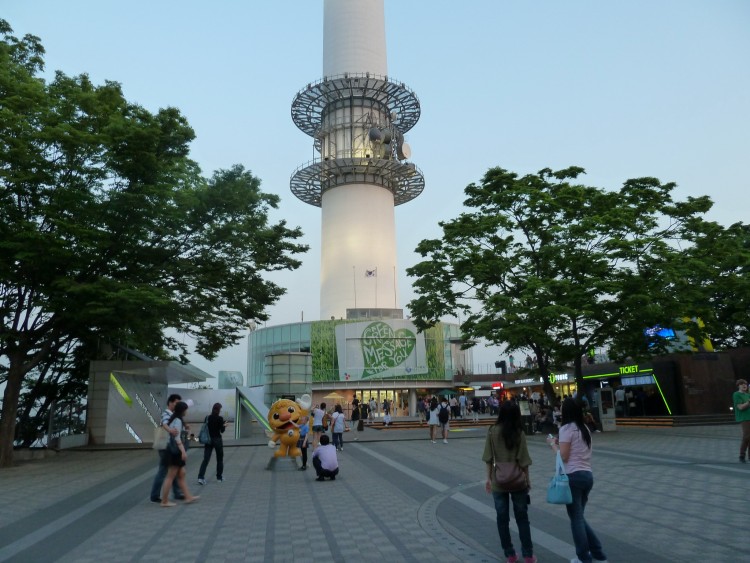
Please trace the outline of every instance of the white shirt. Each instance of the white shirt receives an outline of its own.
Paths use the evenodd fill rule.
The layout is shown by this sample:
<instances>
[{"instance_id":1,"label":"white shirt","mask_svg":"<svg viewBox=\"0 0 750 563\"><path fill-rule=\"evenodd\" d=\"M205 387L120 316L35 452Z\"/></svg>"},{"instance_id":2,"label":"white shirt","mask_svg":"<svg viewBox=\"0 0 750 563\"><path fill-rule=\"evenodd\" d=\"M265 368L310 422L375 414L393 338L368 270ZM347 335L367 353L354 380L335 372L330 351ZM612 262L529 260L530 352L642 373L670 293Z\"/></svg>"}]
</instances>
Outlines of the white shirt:
<instances>
[{"instance_id":1,"label":"white shirt","mask_svg":"<svg viewBox=\"0 0 750 563\"><path fill-rule=\"evenodd\" d=\"M324 446L322 445L317 447L312 454L313 459L317 457L320 459L322 468L329 471L332 471L338 468L338 464L336 450L332 443Z\"/></svg>"},{"instance_id":2,"label":"white shirt","mask_svg":"<svg viewBox=\"0 0 750 563\"><path fill-rule=\"evenodd\" d=\"M559 431L559 443L570 443L570 452L568 460L565 464L566 473L571 473L577 471L591 471L591 457L593 446L589 448L584 440L578 427L575 423L569 423L562 426Z\"/></svg>"}]
</instances>

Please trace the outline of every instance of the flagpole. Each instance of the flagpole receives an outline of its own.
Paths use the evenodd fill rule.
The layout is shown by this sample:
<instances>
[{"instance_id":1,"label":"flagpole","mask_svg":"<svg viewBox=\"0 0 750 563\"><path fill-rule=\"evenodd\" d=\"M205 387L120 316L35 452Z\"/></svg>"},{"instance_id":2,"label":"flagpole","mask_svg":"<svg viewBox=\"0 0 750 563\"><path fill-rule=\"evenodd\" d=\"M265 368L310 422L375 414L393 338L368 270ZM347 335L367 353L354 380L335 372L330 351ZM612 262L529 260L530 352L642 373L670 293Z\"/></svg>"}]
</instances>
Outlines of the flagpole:
<instances>
[{"instance_id":1,"label":"flagpole","mask_svg":"<svg viewBox=\"0 0 750 563\"><path fill-rule=\"evenodd\" d=\"M396 280L396 269L394 265L393 270L393 280L394 286L393 284L394 290L394 309L398 308L397 307L397 301Z\"/></svg>"},{"instance_id":2,"label":"flagpole","mask_svg":"<svg viewBox=\"0 0 750 563\"><path fill-rule=\"evenodd\" d=\"M354 298L354 307L356 310L357 306L357 302L356 285L356 267L352 265L353 271L353 278Z\"/></svg>"},{"instance_id":3,"label":"flagpole","mask_svg":"<svg viewBox=\"0 0 750 563\"><path fill-rule=\"evenodd\" d=\"M378 296L378 283L377 270L377 266L375 269L375 287L376 291L375 298L375 307L377 310L378 304L377 305Z\"/></svg>"}]
</instances>

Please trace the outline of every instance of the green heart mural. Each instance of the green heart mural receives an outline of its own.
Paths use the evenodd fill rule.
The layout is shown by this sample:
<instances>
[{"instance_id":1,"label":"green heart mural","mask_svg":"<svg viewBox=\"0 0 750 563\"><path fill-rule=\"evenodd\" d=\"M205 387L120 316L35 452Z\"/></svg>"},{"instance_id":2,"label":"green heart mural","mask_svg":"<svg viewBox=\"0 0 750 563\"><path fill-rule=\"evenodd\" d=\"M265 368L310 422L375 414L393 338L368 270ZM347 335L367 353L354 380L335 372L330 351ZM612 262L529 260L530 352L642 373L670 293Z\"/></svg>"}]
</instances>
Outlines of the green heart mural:
<instances>
[{"instance_id":1,"label":"green heart mural","mask_svg":"<svg viewBox=\"0 0 750 563\"><path fill-rule=\"evenodd\" d=\"M361 346L365 368L361 377L368 378L400 365L410 356L416 346L416 336L412 331L402 328L395 331L386 323L379 321L367 326L361 334Z\"/></svg>"}]
</instances>

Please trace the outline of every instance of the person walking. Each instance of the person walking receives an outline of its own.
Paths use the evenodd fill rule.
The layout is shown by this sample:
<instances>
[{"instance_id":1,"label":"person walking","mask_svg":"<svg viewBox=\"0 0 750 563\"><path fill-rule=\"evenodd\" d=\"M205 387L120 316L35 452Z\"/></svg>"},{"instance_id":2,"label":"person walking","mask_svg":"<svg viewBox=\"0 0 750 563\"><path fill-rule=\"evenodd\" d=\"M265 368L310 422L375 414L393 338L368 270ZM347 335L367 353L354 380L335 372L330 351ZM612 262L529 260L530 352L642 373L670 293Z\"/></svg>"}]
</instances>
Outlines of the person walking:
<instances>
[{"instance_id":1,"label":"person walking","mask_svg":"<svg viewBox=\"0 0 750 563\"><path fill-rule=\"evenodd\" d=\"M343 451L343 434L346 428L345 417L341 405L337 404L334 409L334 412L331 416L331 424L333 441L333 445L337 451Z\"/></svg>"},{"instance_id":2,"label":"person walking","mask_svg":"<svg viewBox=\"0 0 750 563\"><path fill-rule=\"evenodd\" d=\"M428 424L430 432L430 439L433 444L436 443L435 438L437 433L437 429L440 424L438 416L439 412L437 397L432 397L429 404L429 408L427 412Z\"/></svg>"},{"instance_id":3,"label":"person walking","mask_svg":"<svg viewBox=\"0 0 750 563\"><path fill-rule=\"evenodd\" d=\"M479 415L481 404L479 397L473 397L471 403L471 411L472 419L473 423L478 424L479 422Z\"/></svg>"},{"instance_id":4,"label":"person walking","mask_svg":"<svg viewBox=\"0 0 750 563\"><path fill-rule=\"evenodd\" d=\"M529 454L519 405L505 400L501 405L496 423L488 429L482 459L487 466L486 492L492 494L496 512L496 521L501 543L507 563L515 563L519 560L512 542L509 526L510 518L510 503L513 503L513 511L521 542L521 551L524 563L536 563L537 559L534 555L528 511L530 483L529 476L529 467L532 462ZM516 462L526 477L525 486L518 490L505 490L494 478L495 462Z\"/></svg>"},{"instance_id":5,"label":"person walking","mask_svg":"<svg viewBox=\"0 0 750 563\"><path fill-rule=\"evenodd\" d=\"M161 494L162 486L169 469L169 457L166 448L167 440L164 440L164 447L158 449L159 461L158 469L153 482L150 497L151 502L158 503L162 501ZM177 431L169 428L168 422L173 413L176 404L181 400L181 396L177 394L170 394L167 400L167 408L162 412L160 430L170 435L177 436ZM178 485L177 481L173 481L173 495L176 500L183 500L184 496Z\"/></svg>"},{"instance_id":6,"label":"person walking","mask_svg":"<svg viewBox=\"0 0 750 563\"><path fill-rule=\"evenodd\" d=\"M369 403L368 420L368 424L371 425L374 421L374 419L376 415L377 407L378 409L377 403L373 397L371 397Z\"/></svg>"},{"instance_id":7,"label":"person walking","mask_svg":"<svg viewBox=\"0 0 750 563\"><path fill-rule=\"evenodd\" d=\"M360 402L358 398L354 398L352 402L352 410L351 415L350 422L354 437L354 441L358 441L360 432L363 430L363 423L360 417Z\"/></svg>"},{"instance_id":8,"label":"person walking","mask_svg":"<svg viewBox=\"0 0 750 563\"><path fill-rule=\"evenodd\" d=\"M748 385L747 381L743 379L739 379L736 383L738 390L733 395L733 401L735 420L741 424L742 436L739 455L739 462L746 463L748 451L750 447L750 393L748 393Z\"/></svg>"},{"instance_id":9,"label":"person walking","mask_svg":"<svg viewBox=\"0 0 750 563\"><path fill-rule=\"evenodd\" d=\"M438 421L439 421L444 444L448 443L448 437L450 416L453 411L453 407L449 403L447 397L442 397L438 410Z\"/></svg>"},{"instance_id":10,"label":"person walking","mask_svg":"<svg viewBox=\"0 0 750 563\"><path fill-rule=\"evenodd\" d=\"M314 408L312 413L313 417L313 423L312 427L313 435L313 448L317 447L321 436L324 431L324 426L327 421L328 414L326 412L326 403L321 403L319 407Z\"/></svg>"},{"instance_id":11,"label":"person walking","mask_svg":"<svg viewBox=\"0 0 750 563\"><path fill-rule=\"evenodd\" d=\"M212 452L216 449L216 460L217 464L216 471L216 478L217 482L223 482L223 471L224 467L223 460L223 440L222 435L228 423L219 415L223 406L219 403L215 403L212 408L211 414L206 419L210 439L209 443L204 445L204 457L199 469L198 482L201 485L206 485L205 475L207 466L211 458Z\"/></svg>"},{"instance_id":12,"label":"person walking","mask_svg":"<svg viewBox=\"0 0 750 563\"><path fill-rule=\"evenodd\" d=\"M182 440L181 435L184 425L183 420L189 406L184 402L180 401L175 404L174 411L168 421L168 426L173 429L177 430L177 434L169 438L176 444L177 452L171 451L169 445L167 448L167 453L169 460L169 468L162 487L161 502L161 507L172 507L176 505L174 502L170 502L168 498L169 491L175 479L177 480L180 488L184 495L184 502L188 504L196 501L201 497L192 495L187 487L186 478L186 469L187 453Z\"/></svg>"},{"instance_id":13,"label":"person walking","mask_svg":"<svg viewBox=\"0 0 750 563\"><path fill-rule=\"evenodd\" d=\"M548 438L548 443L555 452L559 451L565 465L573 500L566 508L570 521L577 558L572 559L570 563L589 563L593 561L606 562L607 558L600 541L594 531L587 522L584 515L585 508L594 482L591 463L592 453L592 435L584 423L583 404L579 399L567 398L562 403L562 418L558 438Z\"/></svg>"}]
</instances>

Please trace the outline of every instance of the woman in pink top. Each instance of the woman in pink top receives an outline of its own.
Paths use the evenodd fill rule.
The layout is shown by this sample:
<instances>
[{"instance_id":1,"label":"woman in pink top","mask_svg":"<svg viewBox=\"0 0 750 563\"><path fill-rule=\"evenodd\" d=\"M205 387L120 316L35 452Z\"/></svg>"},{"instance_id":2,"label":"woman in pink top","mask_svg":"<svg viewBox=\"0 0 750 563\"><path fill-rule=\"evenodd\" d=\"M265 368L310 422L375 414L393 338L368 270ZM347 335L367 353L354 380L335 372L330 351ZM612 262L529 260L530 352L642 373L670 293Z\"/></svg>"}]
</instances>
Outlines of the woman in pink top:
<instances>
[{"instance_id":1,"label":"woman in pink top","mask_svg":"<svg viewBox=\"0 0 750 563\"><path fill-rule=\"evenodd\" d=\"M558 437L560 454L565 464L573 499L572 504L566 505L577 555L577 559L572 559L570 563L590 563L594 561L607 562L601 543L593 530L585 520L584 512L593 483L593 475L591 468L592 441L590 432L584 423L583 404L579 399L568 398L563 401L561 426ZM552 439L550 446L557 452L558 444Z\"/></svg>"}]
</instances>

